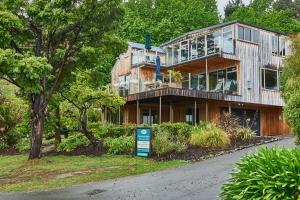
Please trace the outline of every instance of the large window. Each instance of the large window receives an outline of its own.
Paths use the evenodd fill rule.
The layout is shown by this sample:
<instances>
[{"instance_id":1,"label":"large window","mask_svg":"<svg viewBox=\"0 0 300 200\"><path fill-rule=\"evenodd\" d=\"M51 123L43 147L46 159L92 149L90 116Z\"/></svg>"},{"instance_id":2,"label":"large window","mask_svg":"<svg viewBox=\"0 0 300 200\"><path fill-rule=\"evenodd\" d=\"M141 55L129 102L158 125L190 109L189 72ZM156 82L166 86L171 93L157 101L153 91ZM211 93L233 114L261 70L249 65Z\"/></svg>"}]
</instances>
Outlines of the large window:
<instances>
[{"instance_id":1,"label":"large window","mask_svg":"<svg viewBox=\"0 0 300 200\"><path fill-rule=\"evenodd\" d=\"M233 38L232 30L232 26L227 27L223 28L223 52L230 53L234 53Z\"/></svg>"},{"instance_id":2,"label":"large window","mask_svg":"<svg viewBox=\"0 0 300 200\"><path fill-rule=\"evenodd\" d=\"M209 55L215 53L215 51L214 38L213 34L209 34L208 36L207 34L207 55Z\"/></svg>"},{"instance_id":3,"label":"large window","mask_svg":"<svg viewBox=\"0 0 300 200\"><path fill-rule=\"evenodd\" d=\"M151 109L143 109L141 113L142 113L141 118L142 116L142 123L144 124L148 124L150 125L158 123L158 114L157 110L153 109L149 108Z\"/></svg>"},{"instance_id":4,"label":"large window","mask_svg":"<svg viewBox=\"0 0 300 200\"><path fill-rule=\"evenodd\" d=\"M278 36L272 36L272 54L274 55L278 55L278 45L279 47L278 43L279 45L279 40Z\"/></svg>"},{"instance_id":5,"label":"large window","mask_svg":"<svg viewBox=\"0 0 300 200\"><path fill-rule=\"evenodd\" d=\"M266 89L277 90L278 88L278 70L269 69L263 68L262 71L261 75L262 77L261 76L262 84L262 88Z\"/></svg>"},{"instance_id":6,"label":"large window","mask_svg":"<svg viewBox=\"0 0 300 200\"><path fill-rule=\"evenodd\" d=\"M196 89L197 91L198 87L198 80L199 82L198 78L198 74L195 74L191 75L191 89Z\"/></svg>"},{"instance_id":7,"label":"large window","mask_svg":"<svg viewBox=\"0 0 300 200\"><path fill-rule=\"evenodd\" d=\"M205 55L205 36L200 36L202 37L198 37L197 40L197 56L200 57L206 56Z\"/></svg>"},{"instance_id":8,"label":"large window","mask_svg":"<svg viewBox=\"0 0 300 200\"><path fill-rule=\"evenodd\" d=\"M258 30L256 30L249 28L241 26L238 26L238 38L239 40L243 40L256 43L259 43L260 38L260 34Z\"/></svg>"},{"instance_id":9,"label":"large window","mask_svg":"<svg viewBox=\"0 0 300 200\"><path fill-rule=\"evenodd\" d=\"M185 120L187 123L193 125L191 124L195 124L195 116L194 118L195 114L195 109L191 108L187 108L189 109L186 109L185 118ZM199 109L196 109L196 123L199 122Z\"/></svg>"},{"instance_id":10,"label":"large window","mask_svg":"<svg viewBox=\"0 0 300 200\"><path fill-rule=\"evenodd\" d=\"M190 40L190 59L194 59L197 58L197 43L196 38L192 38L194 39Z\"/></svg>"},{"instance_id":11,"label":"large window","mask_svg":"<svg viewBox=\"0 0 300 200\"><path fill-rule=\"evenodd\" d=\"M130 75L123 75L118 77L119 87L119 95L122 96L127 96L129 92L129 91Z\"/></svg>"},{"instance_id":12,"label":"large window","mask_svg":"<svg viewBox=\"0 0 300 200\"><path fill-rule=\"evenodd\" d=\"M175 46L174 44L173 53L173 64L175 64L179 63L179 46L177 43Z\"/></svg>"},{"instance_id":13,"label":"large window","mask_svg":"<svg viewBox=\"0 0 300 200\"><path fill-rule=\"evenodd\" d=\"M181 43L181 62L183 62L188 60L189 53L188 49L189 49L188 41L184 41L182 42Z\"/></svg>"},{"instance_id":14,"label":"large window","mask_svg":"<svg viewBox=\"0 0 300 200\"><path fill-rule=\"evenodd\" d=\"M167 47L167 65L172 65L173 64L172 59L173 57L172 52L173 54L173 50L170 46L168 49Z\"/></svg>"},{"instance_id":15,"label":"large window","mask_svg":"<svg viewBox=\"0 0 300 200\"><path fill-rule=\"evenodd\" d=\"M230 94L238 92L237 91L237 69L236 67L232 67L222 70L220 70L212 72L209 73L209 86L211 91L219 91L217 92L223 91L226 93Z\"/></svg>"},{"instance_id":16,"label":"large window","mask_svg":"<svg viewBox=\"0 0 300 200\"><path fill-rule=\"evenodd\" d=\"M279 42L280 40L279 47L279 55L284 57L285 55L286 57L286 43L285 39L281 38L280 38Z\"/></svg>"}]
</instances>

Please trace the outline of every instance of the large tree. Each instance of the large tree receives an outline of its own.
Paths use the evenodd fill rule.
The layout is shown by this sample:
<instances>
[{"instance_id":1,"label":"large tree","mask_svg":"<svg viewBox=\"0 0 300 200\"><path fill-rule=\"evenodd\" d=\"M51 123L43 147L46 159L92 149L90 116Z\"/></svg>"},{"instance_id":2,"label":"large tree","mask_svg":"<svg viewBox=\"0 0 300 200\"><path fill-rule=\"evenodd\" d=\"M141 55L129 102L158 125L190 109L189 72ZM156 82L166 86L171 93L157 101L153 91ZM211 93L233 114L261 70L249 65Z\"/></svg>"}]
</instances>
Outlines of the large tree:
<instances>
[{"instance_id":1,"label":"large tree","mask_svg":"<svg viewBox=\"0 0 300 200\"><path fill-rule=\"evenodd\" d=\"M294 13L289 9L283 9L279 10L274 8L275 4L274 5L275 0L253 0L249 5L236 9L231 15L226 17L224 21L240 20L265 27L270 29L288 34L296 33L300 31L300 22L294 17Z\"/></svg>"},{"instance_id":2,"label":"large tree","mask_svg":"<svg viewBox=\"0 0 300 200\"><path fill-rule=\"evenodd\" d=\"M55 0L51 1L45 0L3 0L0 5L0 77L18 86L28 100L31 110L31 147L29 159L40 158L40 151L44 129L45 118L49 101L54 93L59 89L63 76L67 76L75 68L94 66L95 60L93 59L96 55L90 56L107 44L102 40L118 26L118 22L122 18L123 12L120 6L122 0Z\"/></svg>"},{"instance_id":3,"label":"large tree","mask_svg":"<svg viewBox=\"0 0 300 200\"><path fill-rule=\"evenodd\" d=\"M280 81L281 81L281 85L282 97L284 98L286 105L284 108L284 114L289 123L292 128L292 132L297 136L297 143L300 144L300 58L300 34L299 34L293 38L293 41L291 46L292 50L292 55L287 58L283 72Z\"/></svg>"},{"instance_id":4,"label":"large tree","mask_svg":"<svg viewBox=\"0 0 300 200\"><path fill-rule=\"evenodd\" d=\"M226 17L230 16L233 12L240 8L244 6L243 1L241 0L230 0L226 5L224 9L224 11L225 17Z\"/></svg>"},{"instance_id":5,"label":"large tree","mask_svg":"<svg viewBox=\"0 0 300 200\"><path fill-rule=\"evenodd\" d=\"M153 44L158 45L189 31L212 25L219 23L219 16L217 8L216 0L140 0L130 0L124 4L125 10L125 14L120 33L126 39L137 42L144 43L145 33L149 31L152 35L152 40Z\"/></svg>"}]
</instances>

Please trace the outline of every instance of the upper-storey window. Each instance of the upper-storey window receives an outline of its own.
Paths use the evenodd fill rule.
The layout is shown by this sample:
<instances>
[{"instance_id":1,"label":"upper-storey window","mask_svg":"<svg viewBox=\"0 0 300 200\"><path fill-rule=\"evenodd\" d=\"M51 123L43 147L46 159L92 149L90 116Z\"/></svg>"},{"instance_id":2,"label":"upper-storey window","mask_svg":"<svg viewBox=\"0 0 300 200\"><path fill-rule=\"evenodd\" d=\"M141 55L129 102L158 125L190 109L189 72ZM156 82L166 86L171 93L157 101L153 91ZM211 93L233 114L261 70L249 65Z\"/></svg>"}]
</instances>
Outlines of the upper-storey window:
<instances>
[{"instance_id":1,"label":"upper-storey window","mask_svg":"<svg viewBox=\"0 0 300 200\"><path fill-rule=\"evenodd\" d=\"M256 30L249 28L241 26L238 26L238 39L251 42L258 43L259 43L259 41L260 35L258 30Z\"/></svg>"},{"instance_id":2,"label":"upper-storey window","mask_svg":"<svg viewBox=\"0 0 300 200\"><path fill-rule=\"evenodd\" d=\"M208 35L207 36L207 55L210 55L216 53L220 51L220 45L221 35L221 31L216 31Z\"/></svg>"},{"instance_id":3,"label":"upper-storey window","mask_svg":"<svg viewBox=\"0 0 300 200\"><path fill-rule=\"evenodd\" d=\"M174 44L173 51L173 64L177 64L179 61L179 46L177 43L175 46Z\"/></svg>"},{"instance_id":4,"label":"upper-storey window","mask_svg":"<svg viewBox=\"0 0 300 200\"><path fill-rule=\"evenodd\" d=\"M173 56L172 53L173 55L173 51L172 47L168 47L167 50L167 65L172 65L173 61Z\"/></svg>"},{"instance_id":5,"label":"upper-storey window","mask_svg":"<svg viewBox=\"0 0 300 200\"><path fill-rule=\"evenodd\" d=\"M190 41L190 46L189 44L190 48L190 59L194 59L197 58L197 39L195 38L191 40Z\"/></svg>"},{"instance_id":6,"label":"upper-storey window","mask_svg":"<svg viewBox=\"0 0 300 200\"><path fill-rule=\"evenodd\" d=\"M205 36L201 36L197 38L197 57L201 57L205 56Z\"/></svg>"},{"instance_id":7,"label":"upper-storey window","mask_svg":"<svg viewBox=\"0 0 300 200\"><path fill-rule=\"evenodd\" d=\"M279 46L278 43L279 45L279 40L278 36L272 36L272 54L274 55L278 55L278 50Z\"/></svg>"},{"instance_id":8,"label":"upper-storey window","mask_svg":"<svg viewBox=\"0 0 300 200\"><path fill-rule=\"evenodd\" d=\"M233 35L232 26L227 26L229 27L224 27L223 30L223 52L230 53L234 53L233 39Z\"/></svg>"},{"instance_id":9,"label":"upper-storey window","mask_svg":"<svg viewBox=\"0 0 300 200\"><path fill-rule=\"evenodd\" d=\"M181 62L187 61L188 59L189 52L189 48L188 41L185 41L181 42Z\"/></svg>"},{"instance_id":10,"label":"upper-storey window","mask_svg":"<svg viewBox=\"0 0 300 200\"><path fill-rule=\"evenodd\" d=\"M280 37L276 35L273 35L272 38L272 54L276 56L284 56L282 57L286 56L287 43L285 39Z\"/></svg>"}]
</instances>

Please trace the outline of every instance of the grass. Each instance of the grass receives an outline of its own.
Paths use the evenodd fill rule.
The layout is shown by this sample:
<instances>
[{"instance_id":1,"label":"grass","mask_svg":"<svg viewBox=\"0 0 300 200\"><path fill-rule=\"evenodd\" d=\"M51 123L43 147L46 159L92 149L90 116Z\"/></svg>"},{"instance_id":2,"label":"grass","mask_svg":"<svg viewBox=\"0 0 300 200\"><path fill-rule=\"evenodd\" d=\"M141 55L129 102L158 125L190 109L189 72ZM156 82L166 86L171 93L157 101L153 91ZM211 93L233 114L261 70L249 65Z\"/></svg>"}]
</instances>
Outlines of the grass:
<instances>
[{"instance_id":1,"label":"grass","mask_svg":"<svg viewBox=\"0 0 300 200\"><path fill-rule=\"evenodd\" d=\"M15 156L0 156L0 192L33 191L39 191L46 190L79 184L83 183L92 182L133 175L156 171L179 166L185 165L186 161L175 161L159 162L149 159L130 156L124 156L104 155L100 157L72 156L47 156L39 160L27 161L27 155L17 155Z\"/></svg>"}]
</instances>

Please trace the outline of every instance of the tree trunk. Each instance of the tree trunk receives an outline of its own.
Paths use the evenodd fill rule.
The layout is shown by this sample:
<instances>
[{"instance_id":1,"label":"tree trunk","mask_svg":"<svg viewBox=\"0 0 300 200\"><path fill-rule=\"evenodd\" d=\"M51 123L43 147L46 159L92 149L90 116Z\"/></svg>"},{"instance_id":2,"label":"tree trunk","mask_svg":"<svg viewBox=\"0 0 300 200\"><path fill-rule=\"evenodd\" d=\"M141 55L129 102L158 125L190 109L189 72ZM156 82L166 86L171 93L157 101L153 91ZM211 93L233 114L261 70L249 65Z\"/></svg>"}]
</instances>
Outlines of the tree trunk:
<instances>
[{"instance_id":1,"label":"tree trunk","mask_svg":"<svg viewBox=\"0 0 300 200\"><path fill-rule=\"evenodd\" d=\"M91 143L93 145L94 149L97 149L102 148L103 145L101 141L97 140L92 132L88 130L87 125L87 120L86 109L83 109L81 112L80 118L80 122L81 128L82 131Z\"/></svg>"},{"instance_id":2,"label":"tree trunk","mask_svg":"<svg viewBox=\"0 0 300 200\"><path fill-rule=\"evenodd\" d=\"M57 145L61 143L61 131L60 116L60 108L58 104L55 109L55 117L56 117L55 121L56 119L55 124L55 148L57 148Z\"/></svg>"},{"instance_id":3,"label":"tree trunk","mask_svg":"<svg viewBox=\"0 0 300 200\"><path fill-rule=\"evenodd\" d=\"M41 157L41 149L42 141L44 130L45 117L46 113L45 102L44 94L41 92L39 93L31 96L30 102L31 104L31 149L29 155L29 160L33 159L37 159Z\"/></svg>"}]
</instances>

